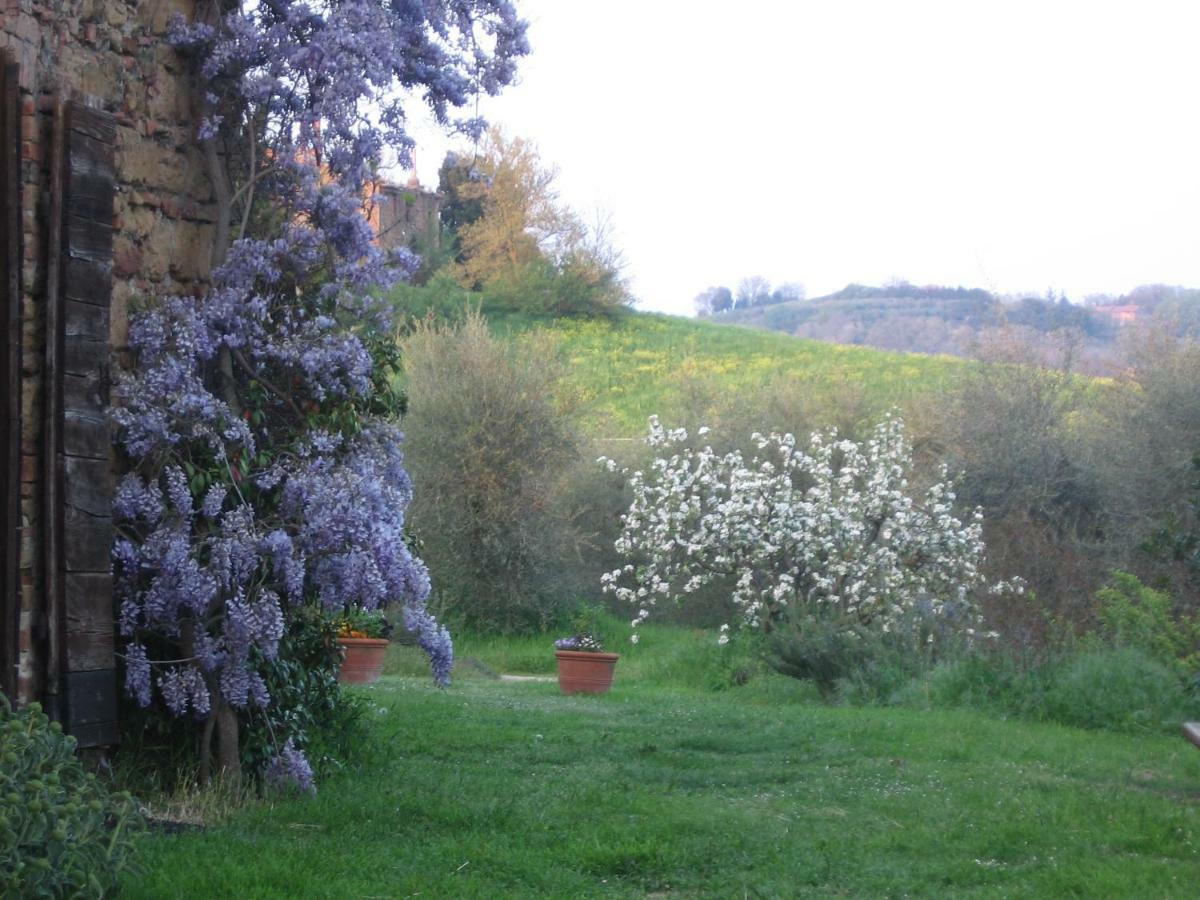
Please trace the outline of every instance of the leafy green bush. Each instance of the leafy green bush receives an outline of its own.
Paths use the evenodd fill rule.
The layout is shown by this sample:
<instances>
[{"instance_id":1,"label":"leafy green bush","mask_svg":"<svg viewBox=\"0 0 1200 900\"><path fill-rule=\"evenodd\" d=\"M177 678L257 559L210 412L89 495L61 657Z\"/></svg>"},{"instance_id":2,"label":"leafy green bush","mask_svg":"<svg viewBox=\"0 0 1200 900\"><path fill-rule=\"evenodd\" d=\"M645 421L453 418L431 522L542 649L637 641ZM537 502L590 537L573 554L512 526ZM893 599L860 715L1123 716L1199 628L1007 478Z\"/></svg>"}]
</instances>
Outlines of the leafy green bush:
<instances>
[{"instance_id":1,"label":"leafy green bush","mask_svg":"<svg viewBox=\"0 0 1200 900\"><path fill-rule=\"evenodd\" d=\"M1134 647L1085 651L1067 662L1057 674L1046 696L1046 714L1051 720L1080 727L1122 731L1157 730L1175 725L1186 715L1187 697L1176 676L1162 664Z\"/></svg>"},{"instance_id":2,"label":"leafy green bush","mask_svg":"<svg viewBox=\"0 0 1200 900\"><path fill-rule=\"evenodd\" d=\"M459 325L420 324L402 343L409 398L408 414L404 421L407 460L417 488L411 510L411 526L424 542L424 557L443 606L442 615L456 625L507 631L542 630L559 617L562 598L575 592L568 579L574 532L568 511L563 508L563 482L578 451L571 419L553 397L561 366L554 347L536 334L511 343L494 338L479 314L469 314Z\"/></svg>"},{"instance_id":3,"label":"leafy green bush","mask_svg":"<svg viewBox=\"0 0 1200 900\"><path fill-rule=\"evenodd\" d=\"M1136 576L1120 571L1114 571L1109 584L1096 593L1101 636L1114 647L1131 647L1140 650L1184 678L1194 674L1200 667L1200 621L1195 617L1177 617L1172 614L1172 600L1167 594L1144 585Z\"/></svg>"},{"instance_id":4,"label":"leafy green bush","mask_svg":"<svg viewBox=\"0 0 1200 900\"><path fill-rule=\"evenodd\" d=\"M75 739L63 734L58 723L51 723L36 703L16 712L0 693L0 894L6 897L50 896L54 897L105 896L115 889L120 872L130 866L133 848L130 835L143 824L135 803L128 794L111 795L93 774L87 773L74 753Z\"/></svg>"},{"instance_id":5,"label":"leafy green bush","mask_svg":"<svg viewBox=\"0 0 1200 900\"><path fill-rule=\"evenodd\" d=\"M767 641L767 661L772 668L784 675L814 682L824 698L829 699L833 697L840 682L862 674L872 659L877 657L880 646L873 634L862 628L850 628L842 624L809 616L798 620L785 622L783 628L773 633Z\"/></svg>"},{"instance_id":6,"label":"leafy green bush","mask_svg":"<svg viewBox=\"0 0 1200 900\"><path fill-rule=\"evenodd\" d=\"M942 660L956 658L972 646L972 638L958 634L957 623L934 614L931 610L917 608L899 617L889 629L826 620L818 616L789 617L770 635L766 643L768 664L779 673L814 682L824 699L856 704L901 703L908 689Z\"/></svg>"},{"instance_id":7,"label":"leafy green bush","mask_svg":"<svg viewBox=\"0 0 1200 900\"><path fill-rule=\"evenodd\" d=\"M1049 655L1034 659L1021 659L1002 652L968 654L943 662L905 687L898 696L901 702L938 707L970 707L1000 714L1096 729L1124 731L1168 729L1197 710L1191 682L1200 660L1200 622L1173 614L1170 596L1145 586L1133 575L1115 571L1109 584L1096 594L1097 631L1085 638L1069 640Z\"/></svg>"},{"instance_id":8,"label":"leafy green bush","mask_svg":"<svg viewBox=\"0 0 1200 900\"><path fill-rule=\"evenodd\" d=\"M1196 711L1196 701L1171 670L1139 649L1128 647L1114 649L1094 647L1032 662L1019 660L1003 653L974 653L940 663L926 674L914 679L892 699L905 704L939 708L968 707L995 714L1101 730L1120 731L1170 730Z\"/></svg>"},{"instance_id":9,"label":"leafy green bush","mask_svg":"<svg viewBox=\"0 0 1200 900\"><path fill-rule=\"evenodd\" d=\"M437 272L423 286L404 282L393 289L391 296L399 312L414 319L431 318L453 321L479 305L480 296L470 292L460 286L448 272Z\"/></svg>"},{"instance_id":10,"label":"leafy green bush","mask_svg":"<svg viewBox=\"0 0 1200 900\"><path fill-rule=\"evenodd\" d=\"M1053 662L1020 660L1001 652L971 652L941 662L906 686L896 697L899 702L938 708L966 707L1001 715L1038 720L1046 720L1046 697L1058 669L1058 664Z\"/></svg>"}]
</instances>

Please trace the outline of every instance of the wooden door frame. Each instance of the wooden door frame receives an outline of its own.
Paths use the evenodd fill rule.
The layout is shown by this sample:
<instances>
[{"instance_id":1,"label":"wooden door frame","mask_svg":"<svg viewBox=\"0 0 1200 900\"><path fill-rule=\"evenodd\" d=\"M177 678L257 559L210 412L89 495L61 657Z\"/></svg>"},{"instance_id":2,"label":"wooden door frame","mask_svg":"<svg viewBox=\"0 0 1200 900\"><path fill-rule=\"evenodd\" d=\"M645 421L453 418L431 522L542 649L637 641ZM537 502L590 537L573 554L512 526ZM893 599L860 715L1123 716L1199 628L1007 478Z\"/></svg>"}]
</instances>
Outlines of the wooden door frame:
<instances>
[{"instance_id":1,"label":"wooden door frame","mask_svg":"<svg viewBox=\"0 0 1200 900\"><path fill-rule=\"evenodd\" d=\"M4 529L0 539L0 615L0 689L12 699L17 695L20 651L21 597L20 557L21 449L21 378L22 328L21 305L22 223L20 166L21 162L20 71L8 53L0 48L0 314L3 324L3 334L0 338L0 520Z\"/></svg>"}]
</instances>

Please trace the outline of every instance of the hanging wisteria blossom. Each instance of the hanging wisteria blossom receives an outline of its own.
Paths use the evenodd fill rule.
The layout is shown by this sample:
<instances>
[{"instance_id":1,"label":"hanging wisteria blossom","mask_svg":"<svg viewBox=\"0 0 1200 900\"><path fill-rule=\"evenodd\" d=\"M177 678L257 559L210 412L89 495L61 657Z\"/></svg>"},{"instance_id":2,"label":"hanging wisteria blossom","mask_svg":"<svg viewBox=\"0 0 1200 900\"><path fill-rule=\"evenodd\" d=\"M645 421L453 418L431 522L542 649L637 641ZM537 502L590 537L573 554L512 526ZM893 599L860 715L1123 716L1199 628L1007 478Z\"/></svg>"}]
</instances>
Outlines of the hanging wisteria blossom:
<instances>
[{"instance_id":1,"label":"hanging wisteria blossom","mask_svg":"<svg viewBox=\"0 0 1200 900\"><path fill-rule=\"evenodd\" d=\"M143 707L159 699L169 712L215 723L228 765L237 764L236 713L271 703L260 665L278 655L292 605L310 602L332 609L400 604L440 683L447 682L454 658L449 635L424 608L430 589L428 573L405 542L405 515L411 496L390 382L396 353L386 289L412 272L417 260L408 251L384 252L376 243L366 207L387 146L406 164L413 143L406 130L405 103L421 102L444 126L473 133L481 123L452 113L513 81L516 59L528 52L524 25L508 0L273 0L198 4L196 21L176 20L169 38L202 85L203 117L196 132L212 186L215 215L211 285L202 295L143 298L131 318L128 342L137 362L119 381L114 416L130 466L117 494L114 511L122 532L114 551L128 693ZM311 785L311 769L291 736L282 735L270 776Z\"/></svg>"}]
</instances>

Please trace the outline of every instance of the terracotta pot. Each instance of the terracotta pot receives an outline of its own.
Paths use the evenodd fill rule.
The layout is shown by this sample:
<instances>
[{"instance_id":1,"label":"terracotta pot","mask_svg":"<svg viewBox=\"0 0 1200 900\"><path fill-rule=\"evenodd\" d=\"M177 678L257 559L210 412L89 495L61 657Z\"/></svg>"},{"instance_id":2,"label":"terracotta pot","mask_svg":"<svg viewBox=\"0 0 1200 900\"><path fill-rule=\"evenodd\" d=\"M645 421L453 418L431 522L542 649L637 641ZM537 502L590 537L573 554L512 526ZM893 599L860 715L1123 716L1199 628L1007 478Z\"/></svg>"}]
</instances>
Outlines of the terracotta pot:
<instances>
[{"instance_id":1,"label":"terracotta pot","mask_svg":"<svg viewBox=\"0 0 1200 900\"><path fill-rule=\"evenodd\" d=\"M613 681L615 666L620 655L613 653L556 650L555 654L558 666L558 674L560 690L563 694L586 693L602 694L608 691Z\"/></svg>"},{"instance_id":2,"label":"terracotta pot","mask_svg":"<svg viewBox=\"0 0 1200 900\"><path fill-rule=\"evenodd\" d=\"M388 643L388 639L340 637L337 642L343 649L343 661L338 674L338 679L340 683L363 684L374 683L380 676L384 664Z\"/></svg>"}]
</instances>

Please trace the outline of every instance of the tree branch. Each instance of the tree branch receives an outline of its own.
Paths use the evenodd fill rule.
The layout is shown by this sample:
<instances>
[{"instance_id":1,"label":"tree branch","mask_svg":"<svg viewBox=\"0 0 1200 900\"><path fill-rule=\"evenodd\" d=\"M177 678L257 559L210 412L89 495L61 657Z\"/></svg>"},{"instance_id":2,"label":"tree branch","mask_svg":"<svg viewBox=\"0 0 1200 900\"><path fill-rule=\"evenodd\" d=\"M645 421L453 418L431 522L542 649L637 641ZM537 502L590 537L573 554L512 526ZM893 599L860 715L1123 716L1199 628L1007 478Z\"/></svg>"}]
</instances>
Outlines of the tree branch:
<instances>
[{"instance_id":1,"label":"tree branch","mask_svg":"<svg viewBox=\"0 0 1200 900\"><path fill-rule=\"evenodd\" d=\"M259 373L254 369L239 350L232 350L233 358L243 370L248 375L260 383L279 399L288 405L298 419L304 419L304 414L295 402L292 397Z\"/></svg>"}]
</instances>

